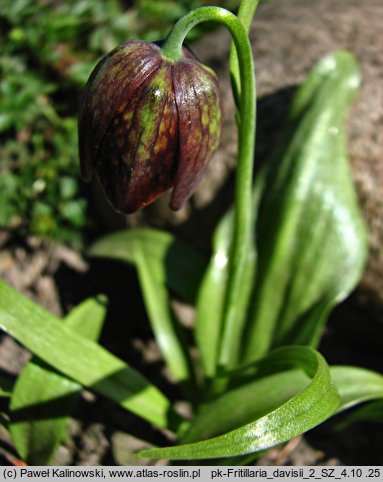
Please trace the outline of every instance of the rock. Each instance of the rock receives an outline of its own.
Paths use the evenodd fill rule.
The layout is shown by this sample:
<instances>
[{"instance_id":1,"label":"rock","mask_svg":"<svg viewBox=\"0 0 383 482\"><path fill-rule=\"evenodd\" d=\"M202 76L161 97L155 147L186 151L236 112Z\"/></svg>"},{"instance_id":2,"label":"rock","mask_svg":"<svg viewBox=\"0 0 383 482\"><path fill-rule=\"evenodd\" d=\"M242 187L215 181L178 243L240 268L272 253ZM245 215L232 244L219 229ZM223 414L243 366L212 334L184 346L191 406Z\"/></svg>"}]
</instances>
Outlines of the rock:
<instances>
[{"instance_id":1,"label":"rock","mask_svg":"<svg viewBox=\"0 0 383 482\"><path fill-rule=\"evenodd\" d=\"M365 295L383 309L383 61L383 4L381 0L318 0L312 3L305 0L285 0L281 2L275 1L260 6L255 16L250 35L256 66L258 102L258 119L256 163L261 162L271 150L286 113L292 94L318 60L328 53L340 49L345 49L353 53L361 64L363 83L360 93L350 113L348 130L350 156L353 174L362 208L370 233L370 254L367 269L360 287ZM147 225L171 229L205 249L209 246L212 228L222 212L231 203L233 190L233 178L231 174L235 165L236 147L236 133L233 102L231 97L227 62L230 46L230 38L226 31L220 29L205 37L192 48L202 61L215 69L220 79L223 91L228 93L224 99L225 118L220 148L211 163L206 178L189 203L179 213L172 213L167 206L168 199L163 198L127 220L128 226Z\"/></svg>"}]
</instances>

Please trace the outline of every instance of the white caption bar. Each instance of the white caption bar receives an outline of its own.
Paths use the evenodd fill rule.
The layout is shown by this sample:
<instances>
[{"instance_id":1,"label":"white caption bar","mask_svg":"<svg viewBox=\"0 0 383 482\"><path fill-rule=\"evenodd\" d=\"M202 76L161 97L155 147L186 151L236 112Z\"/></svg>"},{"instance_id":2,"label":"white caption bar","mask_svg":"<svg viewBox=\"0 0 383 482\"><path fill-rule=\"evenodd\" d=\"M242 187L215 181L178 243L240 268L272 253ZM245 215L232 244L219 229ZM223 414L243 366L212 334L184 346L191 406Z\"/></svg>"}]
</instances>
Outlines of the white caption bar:
<instances>
[{"instance_id":1,"label":"white caption bar","mask_svg":"<svg viewBox=\"0 0 383 482\"><path fill-rule=\"evenodd\" d=\"M2 467L0 471L3 480L20 482L31 481L54 481L69 482L91 479L96 482L118 480L124 482L132 480L139 481L157 480L158 482L167 481L184 481L188 480L203 481L248 481L255 480L264 481L273 480L281 482L320 480L332 481L338 480L350 482L364 480L371 481L383 481L383 468L379 466L317 466L295 467L201 467L197 466L185 467L176 466L170 467L150 467L146 466L126 467L52 467Z\"/></svg>"}]
</instances>

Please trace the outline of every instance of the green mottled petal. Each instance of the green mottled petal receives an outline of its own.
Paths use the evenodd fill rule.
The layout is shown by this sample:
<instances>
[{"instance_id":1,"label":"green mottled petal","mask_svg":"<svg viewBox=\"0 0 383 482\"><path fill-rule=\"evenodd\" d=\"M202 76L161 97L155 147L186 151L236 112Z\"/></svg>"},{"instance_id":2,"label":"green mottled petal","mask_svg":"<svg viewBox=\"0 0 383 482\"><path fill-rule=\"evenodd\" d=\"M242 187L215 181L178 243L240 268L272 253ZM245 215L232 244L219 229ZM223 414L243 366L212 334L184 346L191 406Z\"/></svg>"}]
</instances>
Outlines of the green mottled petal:
<instances>
[{"instance_id":1,"label":"green mottled petal","mask_svg":"<svg viewBox=\"0 0 383 482\"><path fill-rule=\"evenodd\" d=\"M164 62L135 93L126 105L124 110L116 115L103 140L97 159L99 178L108 198L116 209L125 213L135 212L153 200L173 185L178 145L177 123L178 119L174 96L171 87L171 67L169 63Z\"/></svg>"},{"instance_id":2,"label":"green mottled petal","mask_svg":"<svg viewBox=\"0 0 383 482\"><path fill-rule=\"evenodd\" d=\"M200 63L193 59L185 59L176 63L173 67L172 74L177 106L179 117L179 159L176 177L170 205L175 211L181 207L201 181L207 165L218 145L221 129L221 115L219 89L217 78L204 68Z\"/></svg>"},{"instance_id":3,"label":"green mottled petal","mask_svg":"<svg viewBox=\"0 0 383 482\"><path fill-rule=\"evenodd\" d=\"M144 42L126 42L112 51L100 61L91 75L85 88L79 114L79 149L82 174L85 180L90 180L95 166L96 156L104 135L116 113L125 107L126 103L133 97L135 92L139 87L158 67L162 60L159 49L155 44Z\"/></svg>"}]
</instances>

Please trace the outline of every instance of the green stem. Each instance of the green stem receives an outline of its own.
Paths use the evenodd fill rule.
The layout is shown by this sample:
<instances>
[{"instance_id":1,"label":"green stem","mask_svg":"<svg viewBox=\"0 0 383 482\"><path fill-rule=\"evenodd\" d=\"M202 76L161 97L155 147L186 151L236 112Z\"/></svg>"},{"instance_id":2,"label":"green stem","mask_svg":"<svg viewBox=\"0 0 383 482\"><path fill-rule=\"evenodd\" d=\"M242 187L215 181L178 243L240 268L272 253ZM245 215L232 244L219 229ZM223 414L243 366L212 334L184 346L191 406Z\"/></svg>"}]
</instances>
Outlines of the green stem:
<instances>
[{"instance_id":1,"label":"green stem","mask_svg":"<svg viewBox=\"0 0 383 482\"><path fill-rule=\"evenodd\" d=\"M238 13L237 17L240 19L247 33L249 32L252 20L254 16L256 10L260 1L261 0L242 0L241 3Z\"/></svg>"},{"instance_id":2,"label":"green stem","mask_svg":"<svg viewBox=\"0 0 383 482\"><path fill-rule=\"evenodd\" d=\"M240 92L240 76L238 58L234 43L232 44L230 55L230 74L234 98L238 109L239 106ZM260 0L242 0L239 9L237 16L242 23L247 33L249 32L252 20Z\"/></svg>"},{"instance_id":3,"label":"green stem","mask_svg":"<svg viewBox=\"0 0 383 482\"><path fill-rule=\"evenodd\" d=\"M256 113L255 75L251 48L246 30L241 21L233 13L218 7L202 7L188 13L176 23L166 40L162 48L163 56L172 61L182 58L182 44L189 31L196 25L205 21L214 21L224 25L230 32L237 50L241 94L239 102L240 123L238 141L238 163L237 163L234 230L229 262L231 267L225 300L219 361L220 366L224 368L232 365L238 353L238 325L237 320L242 317L236 301L239 297L242 289L241 282L246 264L247 254L251 235L252 207L252 187Z\"/></svg>"}]
</instances>

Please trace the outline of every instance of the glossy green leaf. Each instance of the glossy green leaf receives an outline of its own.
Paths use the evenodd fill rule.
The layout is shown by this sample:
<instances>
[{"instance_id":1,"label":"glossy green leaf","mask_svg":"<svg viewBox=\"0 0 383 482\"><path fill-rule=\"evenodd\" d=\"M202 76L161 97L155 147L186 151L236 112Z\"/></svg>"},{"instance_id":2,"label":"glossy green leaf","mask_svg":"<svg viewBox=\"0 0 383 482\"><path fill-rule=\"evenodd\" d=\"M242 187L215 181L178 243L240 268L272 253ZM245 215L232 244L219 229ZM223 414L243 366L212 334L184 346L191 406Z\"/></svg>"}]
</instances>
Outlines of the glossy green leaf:
<instances>
[{"instance_id":1,"label":"glossy green leaf","mask_svg":"<svg viewBox=\"0 0 383 482\"><path fill-rule=\"evenodd\" d=\"M231 288L232 281L231 277L232 273L231 266L229 273L227 283L227 290L223 313L223 327L221 336L222 340L220 344L218 363L219 371L225 372L236 367L241 360L243 352L243 332L248 318L249 304L253 288L256 275L256 261L258 254L256 248L254 236L257 209L260 199L261 188L263 177L262 172L258 177L260 183L253 188L252 205L254 206L248 208L251 214L249 240L243 239L243 243L245 243L245 255L242 267L237 278L237 287L234 297ZM220 383L214 383L213 387L216 394L222 393L225 389L227 382L221 379ZM233 262L233 266L238 263L234 259L234 251L229 259L229 263ZM233 235L235 231L233 225L232 229Z\"/></svg>"},{"instance_id":2,"label":"glossy green leaf","mask_svg":"<svg viewBox=\"0 0 383 482\"><path fill-rule=\"evenodd\" d=\"M20 456L31 465L46 465L54 454L57 448L66 436L69 419L79 398L82 386L60 374L55 372L35 356L23 368L17 380L13 391L10 405L11 415L11 422L9 427L13 442ZM101 332L106 312L106 298L101 296L86 300L72 310L63 321L66 325L71 327L79 334L91 340L97 341Z\"/></svg>"},{"instance_id":3,"label":"glossy green leaf","mask_svg":"<svg viewBox=\"0 0 383 482\"><path fill-rule=\"evenodd\" d=\"M90 340L97 341L99 340L104 324L105 318L107 314L108 301L105 295L98 295L98 296L87 299L78 305L74 307L64 319L65 324L75 330L80 335Z\"/></svg>"},{"instance_id":4,"label":"glossy green leaf","mask_svg":"<svg viewBox=\"0 0 383 482\"><path fill-rule=\"evenodd\" d=\"M128 410L160 427L177 428L178 418L172 411L169 401L158 389L147 381L144 377L121 360L97 344L78 335L74 330L64 325L60 320L43 308L25 297L0 280L0 328L12 336L45 362L76 382L95 391L115 401Z\"/></svg>"},{"instance_id":5,"label":"glossy green leaf","mask_svg":"<svg viewBox=\"0 0 383 482\"><path fill-rule=\"evenodd\" d=\"M140 244L146 255L148 260L163 264L166 271L166 283L170 290L185 301L191 304L194 304L200 281L206 268L207 260L198 252L185 243L175 238L172 234L153 229L135 229L118 232L105 237L95 243L90 250L90 255L95 256L116 259L132 264L136 263L134 252L134 243Z\"/></svg>"},{"instance_id":6,"label":"glossy green leaf","mask_svg":"<svg viewBox=\"0 0 383 482\"><path fill-rule=\"evenodd\" d=\"M362 368L350 366L335 366L331 368L331 377L339 392L341 399L341 405L340 410L345 410L359 403L379 398L383 398L383 376L380 374L373 371Z\"/></svg>"},{"instance_id":7,"label":"glossy green leaf","mask_svg":"<svg viewBox=\"0 0 383 482\"><path fill-rule=\"evenodd\" d=\"M91 248L91 254L104 257L115 258L132 263L136 266L151 326L160 349L175 381L187 384L193 380L191 365L185 343L182 328L176 320L171 310L167 285L175 287L179 293L186 294L186 298L193 298L195 285L201 274L197 272L201 266L199 257L194 251L164 232L146 229L120 232L101 239ZM189 260L193 263L191 268L188 264Z\"/></svg>"},{"instance_id":8,"label":"glossy green leaf","mask_svg":"<svg viewBox=\"0 0 383 482\"><path fill-rule=\"evenodd\" d=\"M149 258L146 253L145 246L137 241L133 243L134 257L146 306L153 331L159 347L175 381L183 383L187 385L194 379L191 370L191 365L187 350L186 345L183 341L184 337L181 326L176 321L171 310L169 296L166 286L166 276L164 264L160 261Z\"/></svg>"},{"instance_id":9,"label":"glossy green leaf","mask_svg":"<svg viewBox=\"0 0 383 482\"><path fill-rule=\"evenodd\" d=\"M198 294L196 310L195 335L205 375L208 379L212 379L216 374L219 356L219 351L222 340L222 323L224 311L224 303L229 273L229 251L231 244L233 229L233 214L230 210L222 219L215 231L213 239L213 251L208 267L202 280ZM241 330L245 317L248 299L250 294L254 274L255 258L254 250L250 249L248 255L248 261L244 275L241 299L236 300L238 311L241 315L241 319L237 319L237 326L235 331L237 339L233 346L238 347L240 340Z\"/></svg>"},{"instance_id":10,"label":"glossy green leaf","mask_svg":"<svg viewBox=\"0 0 383 482\"><path fill-rule=\"evenodd\" d=\"M244 339L245 347L244 361L251 361L261 356L274 346L296 343L314 345L318 342L328 311L352 290L359 279L366 257L366 230L360 214L348 165L344 128L345 116L360 83L360 73L357 63L350 53L338 52L323 58L313 70L294 98L285 132L271 159L264 164L264 179L256 229L258 261L254 299L254 312Z\"/></svg>"},{"instance_id":11,"label":"glossy green leaf","mask_svg":"<svg viewBox=\"0 0 383 482\"><path fill-rule=\"evenodd\" d=\"M190 443L220 435L235 429L260 418L268 413L273 411L305 388L310 381L310 377L301 369L296 369L273 374L253 381L231 390L214 400L204 405L181 440L182 443Z\"/></svg>"},{"instance_id":12,"label":"glossy green leaf","mask_svg":"<svg viewBox=\"0 0 383 482\"><path fill-rule=\"evenodd\" d=\"M49 461L66 435L69 418L75 407L82 387L77 383L55 372L47 365L35 359L26 365L20 374L15 385L15 389L12 395L10 407L12 420L9 427L13 442L21 458L31 465L46 465Z\"/></svg>"},{"instance_id":13,"label":"glossy green leaf","mask_svg":"<svg viewBox=\"0 0 383 482\"><path fill-rule=\"evenodd\" d=\"M383 422L383 376L373 371L357 367L349 366L333 366L331 370L332 379L337 387L341 398L341 405L338 412L354 407L356 404L373 400L376 400L346 414L336 426L336 430L341 430L353 422L360 421L366 421Z\"/></svg>"},{"instance_id":14,"label":"glossy green leaf","mask_svg":"<svg viewBox=\"0 0 383 482\"><path fill-rule=\"evenodd\" d=\"M188 459L204 459L237 456L257 452L272 447L308 430L322 422L335 413L340 404L338 392L331 381L329 368L326 362L320 354L314 350L306 347L286 347L274 351L260 362L259 366L260 372L265 366L269 372L294 367L300 368L306 371L311 379L310 383L289 399L270 412L253 421L222 435L204 441L172 447L148 449L140 452L137 456L153 458Z\"/></svg>"},{"instance_id":15,"label":"glossy green leaf","mask_svg":"<svg viewBox=\"0 0 383 482\"><path fill-rule=\"evenodd\" d=\"M270 412L304 389L310 381L310 377L302 370L295 369L271 374L241 385L229 391L215 400L204 405L194 420L186 434L182 438L182 443L191 443L224 433L241 426ZM378 398L383 398L383 376L370 370L349 366L335 366L330 368L331 378L339 393L341 401L338 413L351 407L358 403ZM370 413L379 413L379 409L373 409Z\"/></svg>"},{"instance_id":16,"label":"glossy green leaf","mask_svg":"<svg viewBox=\"0 0 383 482\"><path fill-rule=\"evenodd\" d=\"M232 230L233 216L231 214L225 216L219 224L215 231L213 239L213 249L211 258L208 267L202 280L198 294L196 309L195 330L196 341L201 359L202 366L206 377L211 378L215 376L219 350L224 301L227 286L229 250L232 236Z\"/></svg>"}]
</instances>

